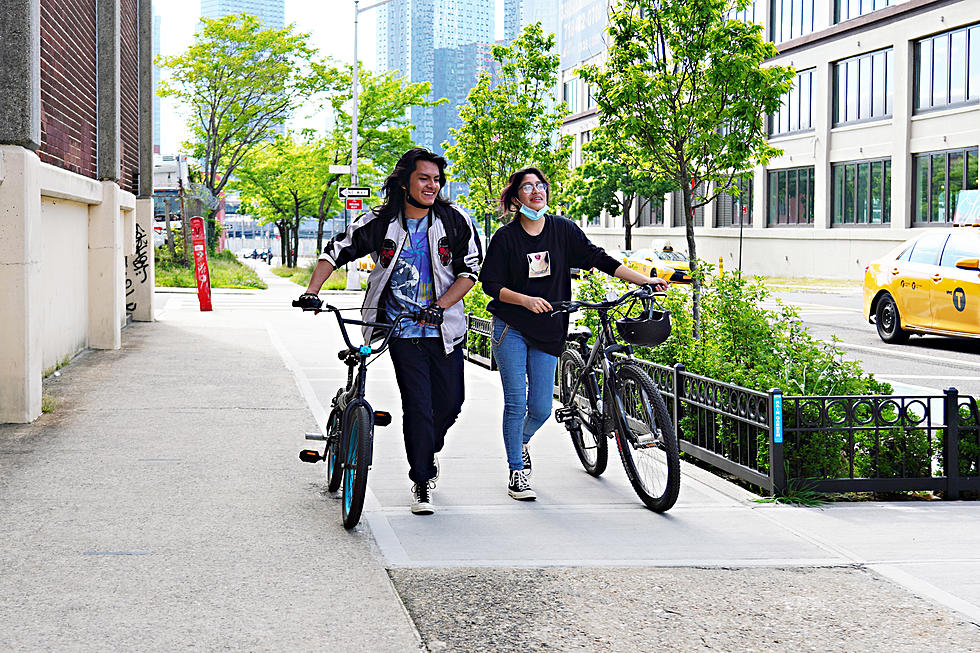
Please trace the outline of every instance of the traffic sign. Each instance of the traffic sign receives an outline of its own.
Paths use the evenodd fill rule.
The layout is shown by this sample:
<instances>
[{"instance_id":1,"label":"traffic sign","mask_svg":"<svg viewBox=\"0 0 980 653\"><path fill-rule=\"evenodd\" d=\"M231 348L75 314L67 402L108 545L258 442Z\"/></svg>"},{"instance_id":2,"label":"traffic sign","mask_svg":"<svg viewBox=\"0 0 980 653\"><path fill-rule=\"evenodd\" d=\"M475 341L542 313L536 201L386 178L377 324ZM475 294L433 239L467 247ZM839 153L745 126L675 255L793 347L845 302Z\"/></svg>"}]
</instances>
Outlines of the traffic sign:
<instances>
[{"instance_id":1,"label":"traffic sign","mask_svg":"<svg viewBox=\"0 0 980 653\"><path fill-rule=\"evenodd\" d=\"M362 210L363 206L363 201L360 199L346 199L346 210Z\"/></svg>"},{"instance_id":2,"label":"traffic sign","mask_svg":"<svg viewBox=\"0 0 980 653\"><path fill-rule=\"evenodd\" d=\"M371 189L368 187L339 187L338 194L340 199L361 198L367 198L371 197Z\"/></svg>"}]
</instances>

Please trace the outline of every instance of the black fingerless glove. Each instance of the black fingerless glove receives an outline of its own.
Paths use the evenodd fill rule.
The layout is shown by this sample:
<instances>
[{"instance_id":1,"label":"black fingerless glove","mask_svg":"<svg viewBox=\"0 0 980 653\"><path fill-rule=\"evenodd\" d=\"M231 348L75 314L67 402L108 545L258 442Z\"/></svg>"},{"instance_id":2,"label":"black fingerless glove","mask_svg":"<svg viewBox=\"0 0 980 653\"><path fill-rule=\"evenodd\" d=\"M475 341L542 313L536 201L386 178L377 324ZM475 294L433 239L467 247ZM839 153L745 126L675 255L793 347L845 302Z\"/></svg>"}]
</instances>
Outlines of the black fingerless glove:
<instances>
[{"instance_id":1,"label":"black fingerless glove","mask_svg":"<svg viewBox=\"0 0 980 653\"><path fill-rule=\"evenodd\" d=\"M292 306L307 309L319 309L322 305L322 300L314 293L302 293L297 301L293 299Z\"/></svg>"},{"instance_id":2,"label":"black fingerless glove","mask_svg":"<svg viewBox=\"0 0 980 653\"><path fill-rule=\"evenodd\" d=\"M427 325L438 326L443 323L444 308L436 304L433 304L419 312L418 317L418 322Z\"/></svg>"}]
</instances>

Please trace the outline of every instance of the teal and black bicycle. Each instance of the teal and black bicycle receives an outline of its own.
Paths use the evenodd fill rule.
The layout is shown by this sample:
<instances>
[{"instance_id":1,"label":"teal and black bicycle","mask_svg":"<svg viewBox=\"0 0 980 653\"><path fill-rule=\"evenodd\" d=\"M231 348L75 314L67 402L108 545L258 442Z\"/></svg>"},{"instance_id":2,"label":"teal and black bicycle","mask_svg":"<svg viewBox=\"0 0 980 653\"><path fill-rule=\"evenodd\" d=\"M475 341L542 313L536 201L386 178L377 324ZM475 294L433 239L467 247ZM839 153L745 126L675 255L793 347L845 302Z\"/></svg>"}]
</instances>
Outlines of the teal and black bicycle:
<instances>
[{"instance_id":1,"label":"teal and black bicycle","mask_svg":"<svg viewBox=\"0 0 980 653\"><path fill-rule=\"evenodd\" d=\"M352 529L359 523L367 488L367 479L373 456L374 427L390 425L392 415L387 411L374 410L365 396L367 365L386 350L396 326L403 319L417 319L417 313L401 313L390 323L369 322L343 317L340 311L361 309L341 309L325 303L313 308L294 300L293 305L306 311L335 313L346 347L337 356L347 367L347 381L345 387L339 389L332 400L325 434L306 434L306 439L325 442L323 453L310 449L302 450L299 455L301 461L313 463L325 460L328 491L334 492L342 488L342 519L345 528ZM346 325L370 326L386 335L376 346L366 345L356 346L351 342Z\"/></svg>"}]
</instances>

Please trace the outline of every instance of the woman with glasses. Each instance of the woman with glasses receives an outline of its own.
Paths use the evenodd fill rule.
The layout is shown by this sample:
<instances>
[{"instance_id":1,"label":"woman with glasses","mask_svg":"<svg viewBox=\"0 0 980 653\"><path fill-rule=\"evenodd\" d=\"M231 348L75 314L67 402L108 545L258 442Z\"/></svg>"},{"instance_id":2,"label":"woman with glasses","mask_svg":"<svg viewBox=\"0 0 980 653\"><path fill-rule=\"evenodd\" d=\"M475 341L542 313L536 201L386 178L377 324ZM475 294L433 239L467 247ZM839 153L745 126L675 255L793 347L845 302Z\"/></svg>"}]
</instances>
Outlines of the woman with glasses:
<instances>
[{"instance_id":1,"label":"woman with glasses","mask_svg":"<svg viewBox=\"0 0 980 653\"><path fill-rule=\"evenodd\" d=\"M489 245L480 276L484 290L492 299L487 308L493 316L492 348L501 378L504 395L503 434L509 469L508 494L516 500L533 500L537 497L531 486L531 461L527 444L551 414L555 369L567 335L568 314L551 315L552 303L571 299L571 268L596 269L635 284L649 284L666 289L667 283L659 278L645 276L621 264L592 243L575 223L565 218L548 213L549 185L545 176L538 168L528 167L512 174L500 198L500 206L505 215L511 213L512 219L494 233Z\"/></svg>"}]
</instances>

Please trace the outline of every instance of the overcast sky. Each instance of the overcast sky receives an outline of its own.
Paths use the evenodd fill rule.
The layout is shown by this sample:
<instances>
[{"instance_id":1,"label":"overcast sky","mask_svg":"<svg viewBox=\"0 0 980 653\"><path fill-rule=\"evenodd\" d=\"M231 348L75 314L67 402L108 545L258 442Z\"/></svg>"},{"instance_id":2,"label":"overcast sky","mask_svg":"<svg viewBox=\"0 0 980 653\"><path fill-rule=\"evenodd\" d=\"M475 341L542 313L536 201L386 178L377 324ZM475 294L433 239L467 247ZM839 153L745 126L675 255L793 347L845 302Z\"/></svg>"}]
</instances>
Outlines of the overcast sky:
<instances>
[{"instance_id":1,"label":"overcast sky","mask_svg":"<svg viewBox=\"0 0 980 653\"><path fill-rule=\"evenodd\" d=\"M329 0L325 2L310 2L303 0L285 0L286 23L295 22L299 30L311 33L311 42L321 53L346 62L353 61L353 27L354 5L352 0ZM192 41L200 13L200 0L166 0L154 3L154 12L161 17L160 52L165 55L175 55L185 51ZM181 141L186 139L185 118L178 113L176 104L168 98L161 98L161 153L174 153ZM360 13L358 33L359 60L368 68L374 69L376 64L375 32L376 26L375 17L376 9ZM322 129L324 125L322 117L305 117L295 126ZM502 31L502 0L496 0L497 22L498 32ZM362 0L361 6L369 5L373 0Z\"/></svg>"}]
</instances>

